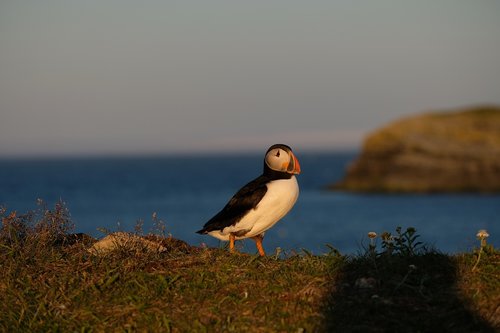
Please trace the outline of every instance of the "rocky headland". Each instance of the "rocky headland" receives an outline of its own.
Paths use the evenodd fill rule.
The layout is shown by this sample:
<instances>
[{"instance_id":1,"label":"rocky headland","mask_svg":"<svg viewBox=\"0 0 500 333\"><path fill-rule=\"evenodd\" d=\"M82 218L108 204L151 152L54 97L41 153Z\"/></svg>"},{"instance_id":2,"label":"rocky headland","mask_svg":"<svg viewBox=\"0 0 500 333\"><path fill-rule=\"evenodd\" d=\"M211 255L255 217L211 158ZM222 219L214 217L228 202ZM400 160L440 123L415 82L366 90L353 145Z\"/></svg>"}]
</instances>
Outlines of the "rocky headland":
<instances>
[{"instance_id":1,"label":"rocky headland","mask_svg":"<svg viewBox=\"0 0 500 333\"><path fill-rule=\"evenodd\" d=\"M346 176L339 183L329 186L334 189L365 192L500 192L500 107L492 106L483 106L449 112L431 112L402 119L372 133L365 139L360 156L348 168Z\"/></svg>"}]
</instances>

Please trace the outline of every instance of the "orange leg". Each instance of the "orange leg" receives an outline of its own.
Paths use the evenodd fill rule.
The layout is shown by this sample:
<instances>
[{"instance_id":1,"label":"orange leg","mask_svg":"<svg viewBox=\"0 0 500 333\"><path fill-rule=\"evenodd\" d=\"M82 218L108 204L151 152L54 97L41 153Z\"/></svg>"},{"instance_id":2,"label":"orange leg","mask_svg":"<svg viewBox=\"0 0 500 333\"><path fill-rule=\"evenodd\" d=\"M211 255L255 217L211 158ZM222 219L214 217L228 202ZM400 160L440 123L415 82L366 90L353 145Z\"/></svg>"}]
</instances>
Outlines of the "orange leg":
<instances>
[{"instance_id":1,"label":"orange leg","mask_svg":"<svg viewBox=\"0 0 500 333\"><path fill-rule=\"evenodd\" d=\"M256 242L256 246L260 255L261 256L265 256L265 252L263 247L262 245L263 235L261 234L262 235L258 235L251 238Z\"/></svg>"},{"instance_id":2,"label":"orange leg","mask_svg":"<svg viewBox=\"0 0 500 333\"><path fill-rule=\"evenodd\" d=\"M235 244L235 238L234 234L230 234L229 237L229 243L230 241L229 246L230 252L234 252Z\"/></svg>"}]
</instances>

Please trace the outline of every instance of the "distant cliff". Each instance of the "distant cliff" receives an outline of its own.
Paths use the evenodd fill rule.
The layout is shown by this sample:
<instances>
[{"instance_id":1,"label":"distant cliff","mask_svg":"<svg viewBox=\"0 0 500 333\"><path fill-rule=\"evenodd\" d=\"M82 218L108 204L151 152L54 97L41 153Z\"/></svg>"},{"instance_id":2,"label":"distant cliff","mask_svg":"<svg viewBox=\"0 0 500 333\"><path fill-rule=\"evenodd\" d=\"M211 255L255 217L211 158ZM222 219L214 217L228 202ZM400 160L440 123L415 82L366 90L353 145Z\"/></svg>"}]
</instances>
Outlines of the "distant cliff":
<instances>
[{"instance_id":1,"label":"distant cliff","mask_svg":"<svg viewBox=\"0 0 500 333\"><path fill-rule=\"evenodd\" d=\"M419 115L397 121L369 135L364 143L361 155L348 169L345 178L340 182L331 186L331 188L353 191L370 192L500 192L500 107L484 106L453 112L436 112Z\"/></svg>"}]
</instances>

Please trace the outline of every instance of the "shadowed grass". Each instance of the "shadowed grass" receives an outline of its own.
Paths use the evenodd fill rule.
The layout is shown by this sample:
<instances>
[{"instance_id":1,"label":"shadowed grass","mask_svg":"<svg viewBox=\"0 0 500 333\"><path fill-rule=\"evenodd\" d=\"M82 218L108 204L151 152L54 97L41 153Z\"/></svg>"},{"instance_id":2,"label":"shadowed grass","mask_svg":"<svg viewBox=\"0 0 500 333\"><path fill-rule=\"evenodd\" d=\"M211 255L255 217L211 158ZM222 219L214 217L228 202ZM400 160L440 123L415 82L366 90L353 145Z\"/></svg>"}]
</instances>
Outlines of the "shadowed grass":
<instances>
[{"instance_id":1,"label":"shadowed grass","mask_svg":"<svg viewBox=\"0 0 500 333\"><path fill-rule=\"evenodd\" d=\"M326 318L324 330L330 332L491 332L500 327L499 307L500 295L499 269L500 259L499 253L490 248L480 270L476 272L470 271L474 264L474 254L464 254L451 256L433 252L422 253L417 255L363 256L348 259L340 271L326 300L324 311Z\"/></svg>"},{"instance_id":2,"label":"shadowed grass","mask_svg":"<svg viewBox=\"0 0 500 333\"><path fill-rule=\"evenodd\" d=\"M305 252L300 255L289 255L282 259L271 256L263 258L246 254L231 254L222 249L201 249L168 237L149 236L169 248L166 253L140 252L120 248L106 256L91 256L87 250L94 240L87 236L68 234L71 224L63 204L59 204L53 211L42 209L37 212L18 216L2 211L2 230L0 234L0 331L12 332L71 331L89 332L116 331L185 332L243 332L388 331L416 331L439 324L439 318L450 325L441 327L491 330L499 325L498 313L499 295L499 252L486 247L476 268L471 270L478 260L474 253L451 256L425 251L414 254L375 255L370 253L353 257L343 256L332 250L330 254L318 256Z\"/></svg>"}]
</instances>

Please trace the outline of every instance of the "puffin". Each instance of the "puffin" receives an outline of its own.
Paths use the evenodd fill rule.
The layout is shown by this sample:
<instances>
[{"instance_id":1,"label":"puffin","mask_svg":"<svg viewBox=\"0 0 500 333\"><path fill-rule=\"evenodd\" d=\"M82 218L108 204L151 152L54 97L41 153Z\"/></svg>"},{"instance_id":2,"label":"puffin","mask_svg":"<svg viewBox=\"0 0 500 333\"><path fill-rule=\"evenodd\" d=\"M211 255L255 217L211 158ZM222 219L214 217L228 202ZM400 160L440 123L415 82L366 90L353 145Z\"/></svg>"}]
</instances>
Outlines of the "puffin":
<instances>
[{"instance_id":1,"label":"puffin","mask_svg":"<svg viewBox=\"0 0 500 333\"><path fill-rule=\"evenodd\" d=\"M250 238L254 240L260 256L266 256L262 243L265 232L274 225L288 213L297 201L299 194L299 186L295 175L300 174L301 170L299 162L289 146L282 144L276 144L269 147L265 154L262 174L241 188L218 213L209 220L197 233L210 235L222 241L229 241L229 251L233 253L235 240Z\"/></svg>"}]
</instances>

